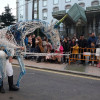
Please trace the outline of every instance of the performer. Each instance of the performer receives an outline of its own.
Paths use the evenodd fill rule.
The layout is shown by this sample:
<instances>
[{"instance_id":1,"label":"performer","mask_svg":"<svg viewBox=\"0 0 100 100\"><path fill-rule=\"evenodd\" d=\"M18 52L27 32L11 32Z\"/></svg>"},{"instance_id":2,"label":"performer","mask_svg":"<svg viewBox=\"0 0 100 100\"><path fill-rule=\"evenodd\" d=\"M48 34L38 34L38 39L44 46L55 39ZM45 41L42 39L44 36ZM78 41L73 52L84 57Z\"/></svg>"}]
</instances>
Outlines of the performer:
<instances>
[{"instance_id":1,"label":"performer","mask_svg":"<svg viewBox=\"0 0 100 100\"><path fill-rule=\"evenodd\" d=\"M9 91L17 91L20 89L15 85L13 83L13 71L11 61L12 63L12 57L14 52L13 48L12 50L7 50L6 47L0 45L0 53L3 53L1 55L3 56L0 56L0 63L1 61L0 68L0 80L1 82L0 87L0 91L1 93L5 93L5 91L3 87L3 79L5 75L5 72L7 74L8 78L9 87ZM7 55L7 56L6 57L6 55Z\"/></svg>"}]
</instances>

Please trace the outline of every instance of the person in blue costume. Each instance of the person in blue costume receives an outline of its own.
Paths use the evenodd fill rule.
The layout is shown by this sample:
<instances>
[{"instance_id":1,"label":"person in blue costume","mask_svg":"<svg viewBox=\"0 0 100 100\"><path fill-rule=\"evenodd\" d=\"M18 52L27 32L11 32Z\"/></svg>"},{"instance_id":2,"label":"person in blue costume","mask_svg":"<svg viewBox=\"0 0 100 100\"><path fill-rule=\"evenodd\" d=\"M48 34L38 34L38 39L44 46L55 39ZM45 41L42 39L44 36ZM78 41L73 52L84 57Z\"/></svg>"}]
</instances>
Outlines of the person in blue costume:
<instances>
[{"instance_id":1,"label":"person in blue costume","mask_svg":"<svg viewBox=\"0 0 100 100\"><path fill-rule=\"evenodd\" d=\"M12 63L12 57L14 52L13 48L12 50L9 50L5 47L7 46L0 45L0 93L5 93L5 90L3 86L3 80L7 73L8 78L9 90L10 91L17 91L20 89L15 85L13 83L13 71L11 61Z\"/></svg>"}]
</instances>

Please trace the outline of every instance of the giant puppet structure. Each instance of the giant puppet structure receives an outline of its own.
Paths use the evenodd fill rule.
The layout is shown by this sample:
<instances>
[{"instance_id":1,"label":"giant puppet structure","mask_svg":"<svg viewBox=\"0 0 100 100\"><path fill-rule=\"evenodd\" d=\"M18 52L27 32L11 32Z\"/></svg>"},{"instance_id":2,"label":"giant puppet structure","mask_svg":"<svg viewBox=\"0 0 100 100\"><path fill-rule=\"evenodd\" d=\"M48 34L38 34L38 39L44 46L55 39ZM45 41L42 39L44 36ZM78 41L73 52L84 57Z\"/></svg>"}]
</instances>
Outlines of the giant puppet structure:
<instances>
[{"instance_id":1,"label":"giant puppet structure","mask_svg":"<svg viewBox=\"0 0 100 100\"><path fill-rule=\"evenodd\" d=\"M0 74L1 76L0 81L0 85L3 83L1 83L3 80L5 76L6 78L6 64L5 66L6 58L9 58L7 57L11 56L15 55L16 56L20 66L20 73L16 84L19 88L20 82L21 80L23 75L26 73L25 66L23 60L23 55L29 54L29 53L26 52L26 47L24 41L25 37L33 32L37 29L40 28L42 31L47 37L47 38L51 40L53 48L56 49L58 49L60 45L60 39L58 30L55 28L54 27L55 23L51 22L50 26L48 23L38 20L33 20L31 21L19 22L14 25L12 25L3 29L0 30ZM20 35L20 40L17 41L16 35L19 34L20 34L19 37ZM24 46L25 50L24 49L24 54L23 52L20 48L20 46ZM41 56L39 55L35 53L36 56ZM30 54L31 55L31 52Z\"/></svg>"}]
</instances>

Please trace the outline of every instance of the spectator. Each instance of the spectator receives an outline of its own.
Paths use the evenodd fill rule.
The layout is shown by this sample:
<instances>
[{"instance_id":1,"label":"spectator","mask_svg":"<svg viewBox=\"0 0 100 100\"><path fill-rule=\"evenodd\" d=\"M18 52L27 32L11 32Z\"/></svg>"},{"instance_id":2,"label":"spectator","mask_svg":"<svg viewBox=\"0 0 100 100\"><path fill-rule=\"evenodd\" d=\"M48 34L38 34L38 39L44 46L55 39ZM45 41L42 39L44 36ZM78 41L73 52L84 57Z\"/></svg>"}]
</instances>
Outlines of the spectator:
<instances>
[{"instance_id":1,"label":"spectator","mask_svg":"<svg viewBox=\"0 0 100 100\"><path fill-rule=\"evenodd\" d=\"M24 41L27 48L28 42L28 37L26 36Z\"/></svg>"},{"instance_id":2,"label":"spectator","mask_svg":"<svg viewBox=\"0 0 100 100\"><path fill-rule=\"evenodd\" d=\"M85 64L85 56L83 56L83 52L86 52L86 49L83 48L87 48L88 44L87 46L87 40L83 38L85 37L82 35L81 34L79 41L78 42L80 49L79 53L80 52L81 53L81 57L82 61L81 59L81 64Z\"/></svg>"},{"instance_id":3,"label":"spectator","mask_svg":"<svg viewBox=\"0 0 100 100\"><path fill-rule=\"evenodd\" d=\"M72 54L78 54L79 52L79 47L77 42L75 46L73 46L73 49Z\"/></svg>"},{"instance_id":4,"label":"spectator","mask_svg":"<svg viewBox=\"0 0 100 100\"><path fill-rule=\"evenodd\" d=\"M48 52L47 51L47 39L48 38L44 37L43 42L44 53Z\"/></svg>"},{"instance_id":5,"label":"spectator","mask_svg":"<svg viewBox=\"0 0 100 100\"><path fill-rule=\"evenodd\" d=\"M33 52L35 48L35 35L33 35L32 38L32 43L31 52Z\"/></svg>"},{"instance_id":6,"label":"spectator","mask_svg":"<svg viewBox=\"0 0 100 100\"><path fill-rule=\"evenodd\" d=\"M47 50L50 49L50 52L52 50L52 46L50 42L47 40L49 39L46 40Z\"/></svg>"},{"instance_id":7,"label":"spectator","mask_svg":"<svg viewBox=\"0 0 100 100\"><path fill-rule=\"evenodd\" d=\"M40 51L39 45L38 44L39 42L37 38L35 40L35 53L39 53Z\"/></svg>"},{"instance_id":8,"label":"spectator","mask_svg":"<svg viewBox=\"0 0 100 100\"><path fill-rule=\"evenodd\" d=\"M70 45L71 45L71 41L70 37L67 37L69 44Z\"/></svg>"},{"instance_id":9,"label":"spectator","mask_svg":"<svg viewBox=\"0 0 100 100\"><path fill-rule=\"evenodd\" d=\"M76 42L74 38L72 38L72 40L70 44L71 52L71 54L73 49L71 48L76 45Z\"/></svg>"},{"instance_id":10,"label":"spectator","mask_svg":"<svg viewBox=\"0 0 100 100\"><path fill-rule=\"evenodd\" d=\"M76 45L76 42L74 38L73 38L70 45L72 47Z\"/></svg>"},{"instance_id":11,"label":"spectator","mask_svg":"<svg viewBox=\"0 0 100 100\"><path fill-rule=\"evenodd\" d=\"M65 37L62 45L64 49L64 54L66 54L68 54L70 50L70 47L69 42L67 38L66 39ZM64 55L63 57L63 61L66 62L66 56ZM67 61L68 63L68 58ZM67 57L68 57L68 56L67 55Z\"/></svg>"},{"instance_id":12,"label":"spectator","mask_svg":"<svg viewBox=\"0 0 100 100\"><path fill-rule=\"evenodd\" d=\"M78 57L79 51L79 47L77 42L76 45L71 48L73 48L72 52L73 56L75 58L75 62Z\"/></svg>"},{"instance_id":13,"label":"spectator","mask_svg":"<svg viewBox=\"0 0 100 100\"><path fill-rule=\"evenodd\" d=\"M89 60L93 60L91 59L96 60L96 56L92 53L96 53L96 48L95 50L96 46L94 42L91 42L91 48L93 49L90 50L91 54L91 58L90 56ZM97 61L94 61L94 66L98 65L97 64ZM92 61L89 61L89 65L91 66L92 65Z\"/></svg>"},{"instance_id":14,"label":"spectator","mask_svg":"<svg viewBox=\"0 0 100 100\"><path fill-rule=\"evenodd\" d=\"M60 42L62 46L63 40L63 38L60 38Z\"/></svg>"},{"instance_id":15,"label":"spectator","mask_svg":"<svg viewBox=\"0 0 100 100\"><path fill-rule=\"evenodd\" d=\"M78 38L75 36L74 38L76 42L78 42Z\"/></svg>"},{"instance_id":16,"label":"spectator","mask_svg":"<svg viewBox=\"0 0 100 100\"><path fill-rule=\"evenodd\" d=\"M57 60L59 64L60 62L61 64L62 57L64 56L60 55L59 54L63 54L63 49L64 51L62 44L59 48L59 52L57 49L55 52L56 53L60 53L57 55L58 56L53 56L52 58L53 60Z\"/></svg>"},{"instance_id":17,"label":"spectator","mask_svg":"<svg viewBox=\"0 0 100 100\"><path fill-rule=\"evenodd\" d=\"M27 48L30 53L31 51L32 39L31 35L28 37L28 48Z\"/></svg>"},{"instance_id":18,"label":"spectator","mask_svg":"<svg viewBox=\"0 0 100 100\"><path fill-rule=\"evenodd\" d=\"M95 35L95 33L92 33L88 40L88 45L90 49L91 47L91 43L94 42L96 46L97 38Z\"/></svg>"},{"instance_id":19,"label":"spectator","mask_svg":"<svg viewBox=\"0 0 100 100\"><path fill-rule=\"evenodd\" d=\"M44 51L44 49L42 45L42 40L40 36L38 36L37 39L38 40L37 45L38 49L38 53L43 53ZM40 55L37 60L37 64L39 62L41 62L42 57Z\"/></svg>"},{"instance_id":20,"label":"spectator","mask_svg":"<svg viewBox=\"0 0 100 100\"><path fill-rule=\"evenodd\" d=\"M51 63L52 56L48 54L52 53L51 52L50 48L49 50L48 48L47 53L48 53L46 57L46 61L50 61Z\"/></svg>"},{"instance_id":21,"label":"spectator","mask_svg":"<svg viewBox=\"0 0 100 100\"><path fill-rule=\"evenodd\" d=\"M28 42L31 46L32 42L32 39L31 34L28 38Z\"/></svg>"},{"instance_id":22,"label":"spectator","mask_svg":"<svg viewBox=\"0 0 100 100\"><path fill-rule=\"evenodd\" d=\"M99 48L100 48L100 34L99 37L96 43L96 47Z\"/></svg>"}]
</instances>

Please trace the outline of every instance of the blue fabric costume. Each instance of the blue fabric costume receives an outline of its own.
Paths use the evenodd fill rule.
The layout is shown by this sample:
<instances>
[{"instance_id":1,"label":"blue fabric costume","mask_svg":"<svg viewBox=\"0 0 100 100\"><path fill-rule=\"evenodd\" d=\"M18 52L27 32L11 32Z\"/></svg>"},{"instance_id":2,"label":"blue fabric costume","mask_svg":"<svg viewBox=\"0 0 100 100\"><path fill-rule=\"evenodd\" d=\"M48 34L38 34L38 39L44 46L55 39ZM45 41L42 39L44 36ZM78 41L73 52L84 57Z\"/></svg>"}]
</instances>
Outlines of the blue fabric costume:
<instances>
[{"instance_id":1,"label":"blue fabric costume","mask_svg":"<svg viewBox=\"0 0 100 100\"><path fill-rule=\"evenodd\" d=\"M21 71L16 85L13 84L13 72L12 65L9 61L9 57L13 56L12 55L11 50L9 50L5 47L7 46L0 45L0 48L4 48L0 50L0 53L3 53L1 55L3 56L0 56L0 76L1 74L0 79L0 91L1 93L5 93L5 91L3 87L3 80L6 75L6 71L7 73L9 86L9 90L11 91L15 91L19 90L19 88L20 82L22 77L25 73L26 72L25 67L24 65L22 56L20 52L17 52L17 57L20 67L20 71Z\"/></svg>"},{"instance_id":2,"label":"blue fabric costume","mask_svg":"<svg viewBox=\"0 0 100 100\"><path fill-rule=\"evenodd\" d=\"M0 85L1 87L1 82L2 82L4 77L6 76L4 70L4 69L6 65L5 62L6 64L6 55L7 55L7 59L8 58L12 55L11 54L6 48L4 45L0 45L0 51L5 52L5 54L7 54L5 55L1 56L0 57L0 72L1 76L0 79L1 77L0 81Z\"/></svg>"}]
</instances>

